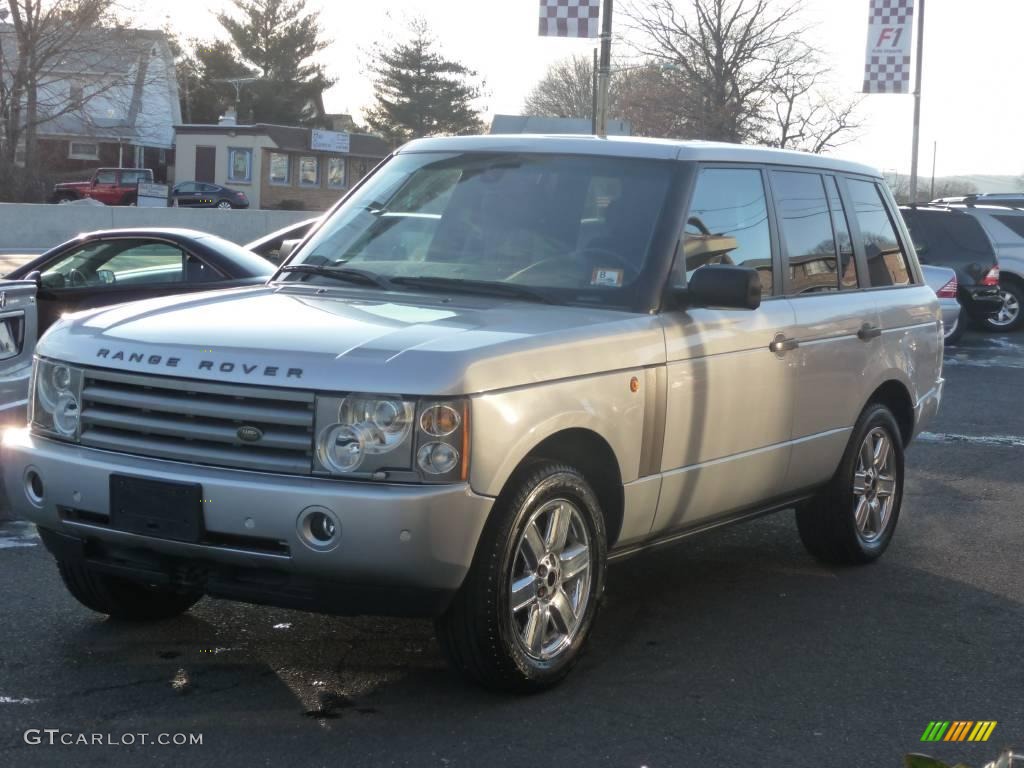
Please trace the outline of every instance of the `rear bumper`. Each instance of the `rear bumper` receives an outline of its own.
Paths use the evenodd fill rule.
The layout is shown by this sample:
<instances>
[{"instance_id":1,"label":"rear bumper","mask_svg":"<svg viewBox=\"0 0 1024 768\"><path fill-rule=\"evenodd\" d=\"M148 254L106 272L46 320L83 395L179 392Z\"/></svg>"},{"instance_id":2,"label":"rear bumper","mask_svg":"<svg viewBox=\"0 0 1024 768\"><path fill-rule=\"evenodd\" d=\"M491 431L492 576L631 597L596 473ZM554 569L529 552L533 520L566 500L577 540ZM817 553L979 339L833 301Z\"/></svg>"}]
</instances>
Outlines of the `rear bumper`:
<instances>
[{"instance_id":1,"label":"rear bumper","mask_svg":"<svg viewBox=\"0 0 1024 768\"><path fill-rule=\"evenodd\" d=\"M122 568L125 576L147 580L195 578L211 593L248 601L337 612L427 615L439 612L463 582L494 499L474 494L466 484L447 486L388 485L287 476L199 466L96 450L36 437L23 428L6 430L0 449L0 463L11 508L16 516L37 523L55 551ZM177 541L118 530L109 525L111 473L202 485L202 531L198 542ZM328 551L307 546L298 523L303 512L314 505L334 513L340 528L337 545ZM30 471L42 481L43 497L34 496L26 486Z\"/></svg>"},{"instance_id":2,"label":"rear bumper","mask_svg":"<svg viewBox=\"0 0 1024 768\"><path fill-rule=\"evenodd\" d=\"M972 317L983 318L998 311L1002 306L1002 298L998 286L969 286L962 288L961 296L964 300L964 306Z\"/></svg>"}]
</instances>

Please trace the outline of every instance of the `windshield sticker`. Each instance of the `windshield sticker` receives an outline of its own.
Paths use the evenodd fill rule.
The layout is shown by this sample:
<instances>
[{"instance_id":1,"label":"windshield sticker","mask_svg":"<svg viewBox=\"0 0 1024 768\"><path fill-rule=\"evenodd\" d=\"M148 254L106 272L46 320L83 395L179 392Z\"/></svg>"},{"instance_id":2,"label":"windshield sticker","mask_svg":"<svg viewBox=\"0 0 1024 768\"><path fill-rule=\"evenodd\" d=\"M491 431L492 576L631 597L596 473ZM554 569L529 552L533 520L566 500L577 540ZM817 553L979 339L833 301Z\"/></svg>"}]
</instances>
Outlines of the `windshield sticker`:
<instances>
[{"instance_id":1,"label":"windshield sticker","mask_svg":"<svg viewBox=\"0 0 1024 768\"><path fill-rule=\"evenodd\" d=\"M591 285L611 287L621 287L623 282L623 270L619 269L595 268L592 274Z\"/></svg>"}]
</instances>

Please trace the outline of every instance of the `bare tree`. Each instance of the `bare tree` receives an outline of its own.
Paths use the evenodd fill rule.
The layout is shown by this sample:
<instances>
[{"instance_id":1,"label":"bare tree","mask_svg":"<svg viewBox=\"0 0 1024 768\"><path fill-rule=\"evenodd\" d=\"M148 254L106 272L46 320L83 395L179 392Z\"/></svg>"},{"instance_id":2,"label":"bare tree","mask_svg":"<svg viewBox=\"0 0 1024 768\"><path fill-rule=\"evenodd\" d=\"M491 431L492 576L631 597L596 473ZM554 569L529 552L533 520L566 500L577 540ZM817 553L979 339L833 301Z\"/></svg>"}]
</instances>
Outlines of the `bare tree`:
<instances>
[{"instance_id":1,"label":"bare tree","mask_svg":"<svg viewBox=\"0 0 1024 768\"><path fill-rule=\"evenodd\" d=\"M821 63L817 52L801 43L793 44L804 48L798 66L780 75L770 91L773 119L769 120L761 141L767 145L818 153L840 147L854 140L863 124L857 113L861 98L844 98L827 87L829 70Z\"/></svg>"},{"instance_id":2,"label":"bare tree","mask_svg":"<svg viewBox=\"0 0 1024 768\"><path fill-rule=\"evenodd\" d=\"M676 72L682 87L678 108L692 137L735 142L755 141L822 151L847 141L857 126L854 103L839 105L823 96L822 86L827 70L821 66L816 50L803 42L809 29L801 20L802 5L798 0L648 0L627 5L626 13L631 25L637 52Z\"/></svg>"},{"instance_id":3,"label":"bare tree","mask_svg":"<svg viewBox=\"0 0 1024 768\"><path fill-rule=\"evenodd\" d=\"M577 55L552 64L544 75L527 96L524 105L524 114L531 115L565 118L591 118L593 111L593 64L589 56ZM609 92L610 115L618 117L616 108L618 76L613 73Z\"/></svg>"}]
</instances>

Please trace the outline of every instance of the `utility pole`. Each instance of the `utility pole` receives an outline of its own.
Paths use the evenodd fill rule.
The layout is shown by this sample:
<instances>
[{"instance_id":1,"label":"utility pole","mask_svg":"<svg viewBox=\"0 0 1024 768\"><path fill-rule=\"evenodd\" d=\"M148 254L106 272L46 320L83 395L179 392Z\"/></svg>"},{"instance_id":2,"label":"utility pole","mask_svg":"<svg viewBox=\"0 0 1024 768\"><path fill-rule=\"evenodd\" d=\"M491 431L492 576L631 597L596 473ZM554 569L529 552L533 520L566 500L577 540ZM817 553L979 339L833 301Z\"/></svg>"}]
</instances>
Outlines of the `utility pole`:
<instances>
[{"instance_id":1,"label":"utility pole","mask_svg":"<svg viewBox=\"0 0 1024 768\"><path fill-rule=\"evenodd\" d=\"M611 51L613 0L604 0L602 20L601 42L596 135L603 137L607 136L608 102L611 68Z\"/></svg>"},{"instance_id":2,"label":"utility pole","mask_svg":"<svg viewBox=\"0 0 1024 768\"><path fill-rule=\"evenodd\" d=\"M937 140L933 142L933 157L931 177L930 193L929 200L935 200L935 176L937 152Z\"/></svg>"},{"instance_id":3,"label":"utility pole","mask_svg":"<svg viewBox=\"0 0 1024 768\"><path fill-rule=\"evenodd\" d=\"M911 204L917 202L919 137L923 49L925 0L918 0L918 24L916 54L914 101L911 171L909 191Z\"/></svg>"},{"instance_id":4,"label":"utility pole","mask_svg":"<svg viewBox=\"0 0 1024 768\"><path fill-rule=\"evenodd\" d=\"M599 64L598 53L598 49L594 47L593 56L592 83L592 134L597 135L598 119L598 70Z\"/></svg>"}]
</instances>

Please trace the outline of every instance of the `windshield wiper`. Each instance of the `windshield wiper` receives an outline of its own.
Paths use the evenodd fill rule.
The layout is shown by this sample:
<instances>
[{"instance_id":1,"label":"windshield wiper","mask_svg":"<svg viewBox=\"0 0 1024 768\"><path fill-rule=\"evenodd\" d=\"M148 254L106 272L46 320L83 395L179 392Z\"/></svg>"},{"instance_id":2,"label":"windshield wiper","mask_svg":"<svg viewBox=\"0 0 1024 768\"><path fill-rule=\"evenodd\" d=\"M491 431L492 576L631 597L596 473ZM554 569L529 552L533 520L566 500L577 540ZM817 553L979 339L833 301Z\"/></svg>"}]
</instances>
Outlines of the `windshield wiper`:
<instances>
[{"instance_id":1,"label":"windshield wiper","mask_svg":"<svg viewBox=\"0 0 1024 768\"><path fill-rule=\"evenodd\" d=\"M501 296L548 304L557 304L552 298L540 292L525 286L508 283L451 278L431 277L395 277L390 280L391 284L436 291L451 291L471 294Z\"/></svg>"},{"instance_id":2,"label":"windshield wiper","mask_svg":"<svg viewBox=\"0 0 1024 768\"><path fill-rule=\"evenodd\" d=\"M390 281L386 278L369 271L345 267L329 267L321 265L303 264L283 266L280 271L284 272L323 276L349 283L386 289L390 287Z\"/></svg>"}]
</instances>

